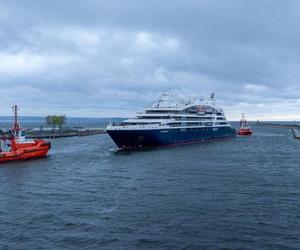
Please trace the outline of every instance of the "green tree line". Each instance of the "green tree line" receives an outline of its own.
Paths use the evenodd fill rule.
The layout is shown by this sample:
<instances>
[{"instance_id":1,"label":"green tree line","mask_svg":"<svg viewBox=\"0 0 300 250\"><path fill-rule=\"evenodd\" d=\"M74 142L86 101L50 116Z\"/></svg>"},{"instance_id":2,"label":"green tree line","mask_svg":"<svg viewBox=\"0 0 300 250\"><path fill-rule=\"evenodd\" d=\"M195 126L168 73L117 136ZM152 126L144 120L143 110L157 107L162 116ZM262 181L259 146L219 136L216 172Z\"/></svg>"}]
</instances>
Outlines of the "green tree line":
<instances>
[{"instance_id":1,"label":"green tree line","mask_svg":"<svg viewBox=\"0 0 300 250\"><path fill-rule=\"evenodd\" d=\"M57 127L60 129L58 130L62 130L62 126L65 124L66 120L66 116L64 115L50 115L46 117L46 124L53 130Z\"/></svg>"}]
</instances>

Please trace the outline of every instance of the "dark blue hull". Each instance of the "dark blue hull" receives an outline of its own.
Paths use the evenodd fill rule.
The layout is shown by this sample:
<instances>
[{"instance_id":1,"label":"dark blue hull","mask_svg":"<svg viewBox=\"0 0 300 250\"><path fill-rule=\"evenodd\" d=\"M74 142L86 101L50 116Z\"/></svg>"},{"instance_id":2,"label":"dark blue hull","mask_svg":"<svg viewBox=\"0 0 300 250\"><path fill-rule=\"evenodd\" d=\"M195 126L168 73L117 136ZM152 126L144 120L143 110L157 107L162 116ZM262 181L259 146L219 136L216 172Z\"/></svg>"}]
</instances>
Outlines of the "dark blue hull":
<instances>
[{"instance_id":1,"label":"dark blue hull","mask_svg":"<svg viewBox=\"0 0 300 250\"><path fill-rule=\"evenodd\" d=\"M184 144L200 142L205 141L230 137L234 137L236 133L235 129L228 127L220 127L216 128L210 127L204 128L190 128L182 129L178 128L166 129L160 129L138 130L107 130L108 133L119 148L133 148L152 147L173 145L180 144Z\"/></svg>"}]
</instances>

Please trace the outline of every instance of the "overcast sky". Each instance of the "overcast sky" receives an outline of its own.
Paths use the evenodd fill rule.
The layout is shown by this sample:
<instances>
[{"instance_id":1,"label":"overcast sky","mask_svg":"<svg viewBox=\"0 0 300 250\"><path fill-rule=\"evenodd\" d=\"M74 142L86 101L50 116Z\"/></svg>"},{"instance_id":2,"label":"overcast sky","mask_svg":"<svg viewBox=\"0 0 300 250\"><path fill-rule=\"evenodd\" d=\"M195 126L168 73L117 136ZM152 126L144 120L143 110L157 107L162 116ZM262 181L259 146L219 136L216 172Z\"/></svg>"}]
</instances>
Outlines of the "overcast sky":
<instances>
[{"instance_id":1,"label":"overcast sky","mask_svg":"<svg viewBox=\"0 0 300 250\"><path fill-rule=\"evenodd\" d=\"M21 106L21 115L30 115L65 114L69 116L99 117L128 116L150 105L160 92L170 88L176 89L180 92L206 98L212 92L216 93L217 103L224 108L229 119L238 119L243 111L251 119L263 119L300 120L300 1L276 0L242 0L231 1L211 0L125 0L76 0L35 0L0 0L0 115L10 115L13 103Z\"/></svg>"}]
</instances>

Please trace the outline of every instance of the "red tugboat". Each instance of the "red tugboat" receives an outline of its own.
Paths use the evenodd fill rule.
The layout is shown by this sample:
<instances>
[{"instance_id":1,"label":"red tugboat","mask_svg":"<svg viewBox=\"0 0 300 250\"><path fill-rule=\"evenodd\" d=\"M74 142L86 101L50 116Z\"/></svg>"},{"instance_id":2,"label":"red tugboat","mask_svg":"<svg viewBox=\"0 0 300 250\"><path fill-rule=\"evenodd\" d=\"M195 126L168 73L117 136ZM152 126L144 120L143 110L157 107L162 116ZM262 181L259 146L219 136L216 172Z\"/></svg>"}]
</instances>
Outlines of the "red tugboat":
<instances>
[{"instance_id":1,"label":"red tugboat","mask_svg":"<svg viewBox=\"0 0 300 250\"><path fill-rule=\"evenodd\" d=\"M240 127L238 131L238 135L243 136L251 136L253 132L250 126L250 124L249 126L245 118L244 114L242 114L242 119L240 121Z\"/></svg>"},{"instance_id":2,"label":"red tugboat","mask_svg":"<svg viewBox=\"0 0 300 250\"><path fill-rule=\"evenodd\" d=\"M12 128L7 135L1 131L0 140L0 163L18 160L23 160L42 157L46 156L51 147L51 143L43 140L34 140L26 139L25 131L23 130L18 122L18 117L17 113L18 107L13 105L14 117L14 123Z\"/></svg>"}]
</instances>

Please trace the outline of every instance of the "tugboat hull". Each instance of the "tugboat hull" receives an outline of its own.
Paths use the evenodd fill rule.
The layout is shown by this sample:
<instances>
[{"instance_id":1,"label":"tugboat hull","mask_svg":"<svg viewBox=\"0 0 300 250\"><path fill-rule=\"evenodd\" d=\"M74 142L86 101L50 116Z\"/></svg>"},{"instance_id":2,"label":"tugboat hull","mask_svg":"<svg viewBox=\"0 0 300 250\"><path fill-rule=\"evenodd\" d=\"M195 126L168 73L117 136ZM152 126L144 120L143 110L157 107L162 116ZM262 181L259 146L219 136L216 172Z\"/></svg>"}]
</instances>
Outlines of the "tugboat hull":
<instances>
[{"instance_id":1,"label":"tugboat hull","mask_svg":"<svg viewBox=\"0 0 300 250\"><path fill-rule=\"evenodd\" d=\"M239 135L242 136L251 136L253 132L252 129L240 129L238 132Z\"/></svg>"},{"instance_id":2,"label":"tugboat hull","mask_svg":"<svg viewBox=\"0 0 300 250\"><path fill-rule=\"evenodd\" d=\"M175 128L140 130L118 130L114 129L110 130L107 130L107 132L119 148L136 148L153 147L186 144L194 143L232 137L236 135L235 129L228 127L207 127L205 128Z\"/></svg>"},{"instance_id":3,"label":"tugboat hull","mask_svg":"<svg viewBox=\"0 0 300 250\"><path fill-rule=\"evenodd\" d=\"M45 157L50 149L51 147L51 143L40 140L38 140L34 142L36 143L32 143L29 145L24 144L16 150L7 152L1 152L0 155L0 163L19 160L25 160L35 158Z\"/></svg>"}]
</instances>

